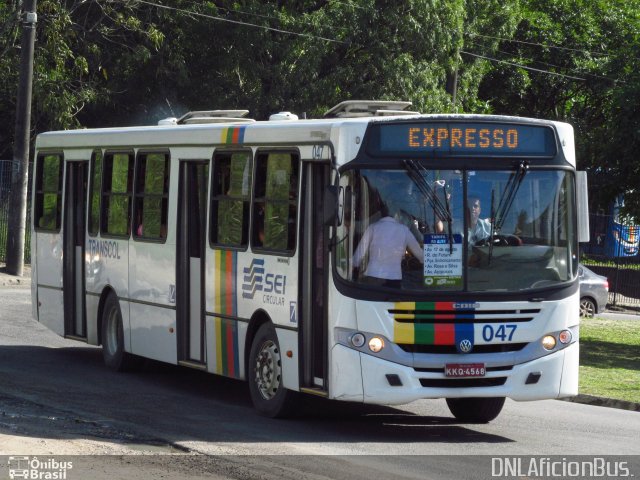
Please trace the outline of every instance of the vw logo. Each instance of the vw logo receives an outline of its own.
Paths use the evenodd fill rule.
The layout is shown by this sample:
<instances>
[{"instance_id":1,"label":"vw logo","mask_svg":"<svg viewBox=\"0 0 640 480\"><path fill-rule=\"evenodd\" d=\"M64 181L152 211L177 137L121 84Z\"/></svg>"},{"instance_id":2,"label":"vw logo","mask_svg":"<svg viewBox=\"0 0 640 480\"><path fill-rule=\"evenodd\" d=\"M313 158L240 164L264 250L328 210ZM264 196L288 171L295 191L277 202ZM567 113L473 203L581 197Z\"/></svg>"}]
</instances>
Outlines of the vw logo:
<instances>
[{"instance_id":1,"label":"vw logo","mask_svg":"<svg viewBox=\"0 0 640 480\"><path fill-rule=\"evenodd\" d=\"M466 339L463 339L459 344L459 348L461 352L466 353L470 352L472 350L473 346L470 340Z\"/></svg>"}]
</instances>

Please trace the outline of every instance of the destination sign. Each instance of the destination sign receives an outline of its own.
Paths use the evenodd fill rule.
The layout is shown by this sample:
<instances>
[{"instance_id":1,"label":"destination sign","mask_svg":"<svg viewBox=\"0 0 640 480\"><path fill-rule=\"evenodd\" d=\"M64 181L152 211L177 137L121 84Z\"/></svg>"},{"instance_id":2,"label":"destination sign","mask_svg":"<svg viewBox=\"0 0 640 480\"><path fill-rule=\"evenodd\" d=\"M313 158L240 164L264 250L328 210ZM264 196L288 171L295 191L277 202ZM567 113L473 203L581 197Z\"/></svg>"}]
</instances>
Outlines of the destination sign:
<instances>
[{"instance_id":1,"label":"destination sign","mask_svg":"<svg viewBox=\"0 0 640 480\"><path fill-rule=\"evenodd\" d=\"M379 142L377 150L381 153L439 153L445 155L516 156L553 156L556 152L554 133L551 128L542 126L488 123L431 123L387 124L377 126Z\"/></svg>"}]
</instances>

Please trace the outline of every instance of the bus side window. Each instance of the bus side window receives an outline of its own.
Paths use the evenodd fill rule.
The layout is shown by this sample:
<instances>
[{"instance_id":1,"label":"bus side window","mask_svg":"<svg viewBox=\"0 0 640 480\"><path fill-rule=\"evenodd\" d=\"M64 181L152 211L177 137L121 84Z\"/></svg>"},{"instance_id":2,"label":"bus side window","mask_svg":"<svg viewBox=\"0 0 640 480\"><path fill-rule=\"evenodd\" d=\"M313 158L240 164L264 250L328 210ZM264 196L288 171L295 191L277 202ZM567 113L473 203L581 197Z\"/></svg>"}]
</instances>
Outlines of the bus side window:
<instances>
[{"instance_id":1,"label":"bus side window","mask_svg":"<svg viewBox=\"0 0 640 480\"><path fill-rule=\"evenodd\" d=\"M248 240L250 190L252 182L251 164L252 154L250 150L233 152L224 151L215 153L213 159L212 192L212 202L210 228L210 234L211 244L229 247L242 248L247 246Z\"/></svg>"},{"instance_id":2,"label":"bus side window","mask_svg":"<svg viewBox=\"0 0 640 480\"><path fill-rule=\"evenodd\" d=\"M136 167L136 177L134 210L133 237L137 240L157 241L166 239L167 233L169 173L170 156L168 152L139 152Z\"/></svg>"},{"instance_id":3,"label":"bus side window","mask_svg":"<svg viewBox=\"0 0 640 480\"><path fill-rule=\"evenodd\" d=\"M268 250L293 252L296 242L297 221L299 157L297 153L289 152L275 153L259 153L257 158L255 192L253 236L252 240L255 247Z\"/></svg>"},{"instance_id":4,"label":"bus side window","mask_svg":"<svg viewBox=\"0 0 640 480\"><path fill-rule=\"evenodd\" d=\"M130 235L131 217L131 201L133 182L134 156L132 152L106 152L103 161L103 181L101 211L101 232L107 236L127 237Z\"/></svg>"},{"instance_id":5,"label":"bus side window","mask_svg":"<svg viewBox=\"0 0 640 480\"><path fill-rule=\"evenodd\" d=\"M61 221L62 191L62 176L63 160L61 154L49 154L47 155L39 155L37 159L37 173L36 184L34 225L37 230L55 232L60 231Z\"/></svg>"}]
</instances>

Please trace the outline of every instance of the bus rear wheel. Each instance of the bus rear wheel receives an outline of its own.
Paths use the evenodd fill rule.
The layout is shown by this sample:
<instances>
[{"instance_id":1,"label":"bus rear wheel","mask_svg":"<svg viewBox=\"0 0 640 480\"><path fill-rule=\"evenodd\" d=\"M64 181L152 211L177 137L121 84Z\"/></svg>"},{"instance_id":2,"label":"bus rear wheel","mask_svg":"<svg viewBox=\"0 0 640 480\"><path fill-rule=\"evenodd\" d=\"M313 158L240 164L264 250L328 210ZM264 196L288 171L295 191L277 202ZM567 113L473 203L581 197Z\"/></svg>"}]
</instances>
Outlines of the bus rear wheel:
<instances>
[{"instance_id":1,"label":"bus rear wheel","mask_svg":"<svg viewBox=\"0 0 640 480\"><path fill-rule=\"evenodd\" d=\"M118 299L115 295L110 294L105 301L102 317L102 352L105 365L111 369L117 371L125 371L130 370L138 365L138 358L126 352L124 348L124 335L122 317Z\"/></svg>"},{"instance_id":2,"label":"bus rear wheel","mask_svg":"<svg viewBox=\"0 0 640 480\"><path fill-rule=\"evenodd\" d=\"M493 397L491 398L447 398L446 401L451 413L460 421L468 423L487 423L497 417L501 411L505 402L505 397Z\"/></svg>"},{"instance_id":3,"label":"bus rear wheel","mask_svg":"<svg viewBox=\"0 0 640 480\"><path fill-rule=\"evenodd\" d=\"M266 322L258 330L253 340L249 357L248 376L250 394L254 407L262 415L274 418L290 416L293 412L294 397L295 392L286 389L283 384L282 373L282 357L276 333L272 324Z\"/></svg>"}]
</instances>

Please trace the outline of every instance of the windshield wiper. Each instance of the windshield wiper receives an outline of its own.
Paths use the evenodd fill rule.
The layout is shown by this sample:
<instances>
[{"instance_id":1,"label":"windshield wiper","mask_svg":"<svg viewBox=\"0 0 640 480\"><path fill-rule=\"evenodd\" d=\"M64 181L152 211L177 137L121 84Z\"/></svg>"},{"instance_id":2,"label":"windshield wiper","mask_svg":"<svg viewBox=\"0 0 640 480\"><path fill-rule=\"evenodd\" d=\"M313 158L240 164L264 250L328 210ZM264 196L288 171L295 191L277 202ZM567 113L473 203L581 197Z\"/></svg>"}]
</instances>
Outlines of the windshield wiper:
<instances>
[{"instance_id":1,"label":"windshield wiper","mask_svg":"<svg viewBox=\"0 0 640 480\"><path fill-rule=\"evenodd\" d=\"M491 262L494 242L493 241L495 226L495 191L496 190L492 189L491 194L491 208L490 212L491 218L491 224L489 240L489 244L488 263L490 264Z\"/></svg>"},{"instance_id":2,"label":"windshield wiper","mask_svg":"<svg viewBox=\"0 0 640 480\"><path fill-rule=\"evenodd\" d=\"M516 170L511 173L499 202L495 216L492 220L495 224L495 232L499 234L514 201L521 184L529 168L528 162L522 161L518 165Z\"/></svg>"},{"instance_id":3,"label":"windshield wiper","mask_svg":"<svg viewBox=\"0 0 640 480\"><path fill-rule=\"evenodd\" d=\"M436 193L422 173L428 171L421 165L412 160L404 160L406 171L409 177L417 187L423 196L429 203L440 220L446 221L448 228L448 237L451 255L453 251L452 218L449 201L445 192L444 196L445 204L439 199Z\"/></svg>"}]
</instances>

